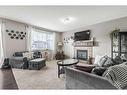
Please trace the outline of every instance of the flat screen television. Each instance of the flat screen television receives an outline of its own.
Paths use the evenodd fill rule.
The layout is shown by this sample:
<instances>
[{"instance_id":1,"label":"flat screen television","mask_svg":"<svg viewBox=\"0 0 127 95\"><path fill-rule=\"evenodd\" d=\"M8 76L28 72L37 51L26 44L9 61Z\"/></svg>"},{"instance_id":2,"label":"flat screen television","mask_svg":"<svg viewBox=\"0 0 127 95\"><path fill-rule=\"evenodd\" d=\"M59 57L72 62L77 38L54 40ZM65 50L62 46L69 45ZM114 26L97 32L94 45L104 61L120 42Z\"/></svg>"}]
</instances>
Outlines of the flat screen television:
<instances>
[{"instance_id":1,"label":"flat screen television","mask_svg":"<svg viewBox=\"0 0 127 95\"><path fill-rule=\"evenodd\" d=\"M74 35L75 42L76 41L81 41L86 40L90 40L92 38L90 37L91 33L90 30L85 30L87 31L76 32Z\"/></svg>"}]
</instances>

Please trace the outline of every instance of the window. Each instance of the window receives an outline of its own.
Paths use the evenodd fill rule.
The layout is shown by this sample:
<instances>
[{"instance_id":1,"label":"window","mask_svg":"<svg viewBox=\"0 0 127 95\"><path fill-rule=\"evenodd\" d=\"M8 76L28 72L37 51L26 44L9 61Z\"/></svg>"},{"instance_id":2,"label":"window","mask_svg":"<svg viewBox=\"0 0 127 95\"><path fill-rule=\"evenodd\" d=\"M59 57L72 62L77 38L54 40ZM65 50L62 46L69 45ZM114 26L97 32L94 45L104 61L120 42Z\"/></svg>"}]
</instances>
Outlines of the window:
<instances>
[{"instance_id":1,"label":"window","mask_svg":"<svg viewBox=\"0 0 127 95\"><path fill-rule=\"evenodd\" d=\"M42 30L34 29L33 28L31 35L31 40L32 44L31 42L32 46L31 44L32 47L31 48L32 50L39 49L39 50L42 49L47 49L54 50L54 33L47 32Z\"/></svg>"}]
</instances>

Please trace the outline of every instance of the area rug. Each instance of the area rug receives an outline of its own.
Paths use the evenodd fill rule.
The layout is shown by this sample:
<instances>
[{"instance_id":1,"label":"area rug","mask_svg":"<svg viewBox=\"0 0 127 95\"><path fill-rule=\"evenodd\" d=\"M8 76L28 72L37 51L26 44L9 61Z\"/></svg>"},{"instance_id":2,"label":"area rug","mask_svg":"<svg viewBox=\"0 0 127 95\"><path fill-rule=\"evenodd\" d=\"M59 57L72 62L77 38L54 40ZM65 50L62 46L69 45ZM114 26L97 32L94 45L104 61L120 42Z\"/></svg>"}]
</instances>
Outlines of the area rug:
<instances>
[{"instance_id":1,"label":"area rug","mask_svg":"<svg viewBox=\"0 0 127 95\"><path fill-rule=\"evenodd\" d=\"M52 61L46 62L46 67L45 67L40 70L29 70L17 69L13 69L13 71L16 81L18 85L19 89L65 89L65 77L63 74L60 79L59 77L58 79L57 72L57 64L56 60L54 60Z\"/></svg>"}]
</instances>

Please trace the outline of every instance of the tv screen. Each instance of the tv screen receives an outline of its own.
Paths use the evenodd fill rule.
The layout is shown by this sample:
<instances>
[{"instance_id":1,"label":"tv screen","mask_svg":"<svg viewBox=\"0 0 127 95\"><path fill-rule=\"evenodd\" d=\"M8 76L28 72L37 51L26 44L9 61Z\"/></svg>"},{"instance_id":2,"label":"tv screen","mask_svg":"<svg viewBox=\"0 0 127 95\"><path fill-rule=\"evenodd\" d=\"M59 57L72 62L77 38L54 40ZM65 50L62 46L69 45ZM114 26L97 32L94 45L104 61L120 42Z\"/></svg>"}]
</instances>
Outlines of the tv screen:
<instances>
[{"instance_id":1,"label":"tv screen","mask_svg":"<svg viewBox=\"0 0 127 95\"><path fill-rule=\"evenodd\" d=\"M75 41L90 40L90 33L91 35L90 30L85 30L87 31L76 32L74 35Z\"/></svg>"}]
</instances>

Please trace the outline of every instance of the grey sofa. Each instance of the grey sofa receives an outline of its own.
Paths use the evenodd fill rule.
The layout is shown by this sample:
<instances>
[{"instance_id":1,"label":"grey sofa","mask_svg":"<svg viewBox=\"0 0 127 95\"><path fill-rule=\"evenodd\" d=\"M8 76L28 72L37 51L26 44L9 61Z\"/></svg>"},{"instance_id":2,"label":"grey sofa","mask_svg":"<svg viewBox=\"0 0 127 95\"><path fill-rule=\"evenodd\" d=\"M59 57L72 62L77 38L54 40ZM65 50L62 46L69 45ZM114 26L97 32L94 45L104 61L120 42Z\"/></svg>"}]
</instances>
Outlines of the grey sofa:
<instances>
[{"instance_id":1,"label":"grey sofa","mask_svg":"<svg viewBox=\"0 0 127 95\"><path fill-rule=\"evenodd\" d=\"M66 89L117 89L116 87L111 84L108 80L103 77L89 73L79 70L69 67L67 67L65 68L66 74Z\"/></svg>"}]
</instances>

